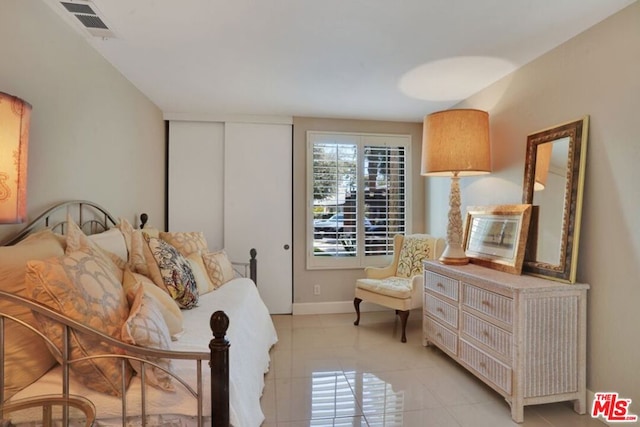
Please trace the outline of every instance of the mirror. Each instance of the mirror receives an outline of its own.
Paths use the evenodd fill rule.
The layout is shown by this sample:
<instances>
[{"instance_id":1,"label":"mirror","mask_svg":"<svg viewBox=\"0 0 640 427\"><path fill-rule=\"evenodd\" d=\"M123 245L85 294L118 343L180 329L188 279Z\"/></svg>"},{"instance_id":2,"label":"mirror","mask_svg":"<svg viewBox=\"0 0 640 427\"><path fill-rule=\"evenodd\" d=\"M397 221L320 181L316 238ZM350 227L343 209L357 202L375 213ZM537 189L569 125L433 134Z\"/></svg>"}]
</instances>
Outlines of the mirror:
<instances>
[{"instance_id":1,"label":"mirror","mask_svg":"<svg viewBox=\"0 0 640 427\"><path fill-rule=\"evenodd\" d=\"M527 142L522 202L533 205L531 223L522 272L565 282L575 283L576 275L584 176L585 171L588 125L588 116L581 119L528 135Z\"/></svg>"}]
</instances>

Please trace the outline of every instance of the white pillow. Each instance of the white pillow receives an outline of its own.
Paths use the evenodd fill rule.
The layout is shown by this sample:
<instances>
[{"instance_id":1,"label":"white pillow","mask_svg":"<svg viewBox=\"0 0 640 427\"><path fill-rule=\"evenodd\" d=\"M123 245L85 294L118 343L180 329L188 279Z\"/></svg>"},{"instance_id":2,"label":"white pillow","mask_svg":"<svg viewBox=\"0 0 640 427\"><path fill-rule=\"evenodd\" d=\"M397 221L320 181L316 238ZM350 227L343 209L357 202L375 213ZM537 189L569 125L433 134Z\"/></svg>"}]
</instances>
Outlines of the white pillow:
<instances>
[{"instance_id":1,"label":"white pillow","mask_svg":"<svg viewBox=\"0 0 640 427\"><path fill-rule=\"evenodd\" d=\"M112 228L104 232L87 236L91 240L103 249L115 254L124 261L127 261L128 257L128 252L124 236L120 230L116 228Z\"/></svg>"}]
</instances>

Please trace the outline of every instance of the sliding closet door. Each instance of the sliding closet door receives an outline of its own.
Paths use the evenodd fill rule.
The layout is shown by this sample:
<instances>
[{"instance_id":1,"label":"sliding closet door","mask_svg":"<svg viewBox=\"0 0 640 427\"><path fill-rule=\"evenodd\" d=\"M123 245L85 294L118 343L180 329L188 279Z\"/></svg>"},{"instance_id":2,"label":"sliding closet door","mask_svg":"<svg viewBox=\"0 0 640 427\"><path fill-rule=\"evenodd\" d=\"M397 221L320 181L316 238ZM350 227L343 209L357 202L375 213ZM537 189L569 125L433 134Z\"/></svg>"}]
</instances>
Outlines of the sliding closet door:
<instances>
[{"instance_id":1,"label":"sliding closet door","mask_svg":"<svg viewBox=\"0 0 640 427\"><path fill-rule=\"evenodd\" d=\"M224 224L224 241L226 250L233 259L245 259L251 247L258 252L258 289L271 314L292 313L292 126L284 124L225 123Z\"/></svg>"},{"instance_id":2,"label":"sliding closet door","mask_svg":"<svg viewBox=\"0 0 640 427\"><path fill-rule=\"evenodd\" d=\"M169 124L168 183L168 231L203 231L209 247L213 250L223 248L223 207L224 197L223 193L224 167L224 127L223 123L205 122L173 121ZM238 259L247 259L246 255Z\"/></svg>"}]
</instances>

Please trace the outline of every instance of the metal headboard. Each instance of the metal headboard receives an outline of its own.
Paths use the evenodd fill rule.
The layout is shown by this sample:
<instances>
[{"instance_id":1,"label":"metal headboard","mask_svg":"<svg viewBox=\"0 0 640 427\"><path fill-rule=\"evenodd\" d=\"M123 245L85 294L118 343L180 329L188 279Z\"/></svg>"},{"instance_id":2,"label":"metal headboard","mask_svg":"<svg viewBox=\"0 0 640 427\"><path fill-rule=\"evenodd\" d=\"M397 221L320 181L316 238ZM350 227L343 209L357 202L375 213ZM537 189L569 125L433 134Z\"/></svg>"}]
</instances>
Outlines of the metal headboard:
<instances>
[{"instance_id":1,"label":"metal headboard","mask_svg":"<svg viewBox=\"0 0 640 427\"><path fill-rule=\"evenodd\" d=\"M82 230L87 234L93 234L105 231L115 225L116 221L112 215L103 207L93 202L84 200L73 200L62 202L51 207L32 221L14 236L0 242L0 246L9 246L19 242L30 234L40 229L47 228L64 235L66 222L66 214L70 213L75 216L75 220Z\"/></svg>"}]
</instances>

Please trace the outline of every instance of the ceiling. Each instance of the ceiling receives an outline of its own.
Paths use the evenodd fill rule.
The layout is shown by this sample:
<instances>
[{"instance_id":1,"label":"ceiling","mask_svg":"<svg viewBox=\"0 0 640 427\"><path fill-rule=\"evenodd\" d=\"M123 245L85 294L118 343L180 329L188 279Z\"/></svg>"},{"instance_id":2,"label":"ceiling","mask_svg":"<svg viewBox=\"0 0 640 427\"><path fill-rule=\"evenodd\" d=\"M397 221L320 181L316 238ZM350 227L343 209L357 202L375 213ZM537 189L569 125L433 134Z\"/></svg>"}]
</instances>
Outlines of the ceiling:
<instances>
[{"instance_id":1,"label":"ceiling","mask_svg":"<svg viewBox=\"0 0 640 427\"><path fill-rule=\"evenodd\" d=\"M202 117L220 115L271 115L421 121L425 114L448 108L633 2L634 0L246 0L93 0L90 5L109 28L112 37L94 37L56 0L43 0L87 39L90 44L167 115ZM86 0L62 0L85 5Z\"/></svg>"}]
</instances>

